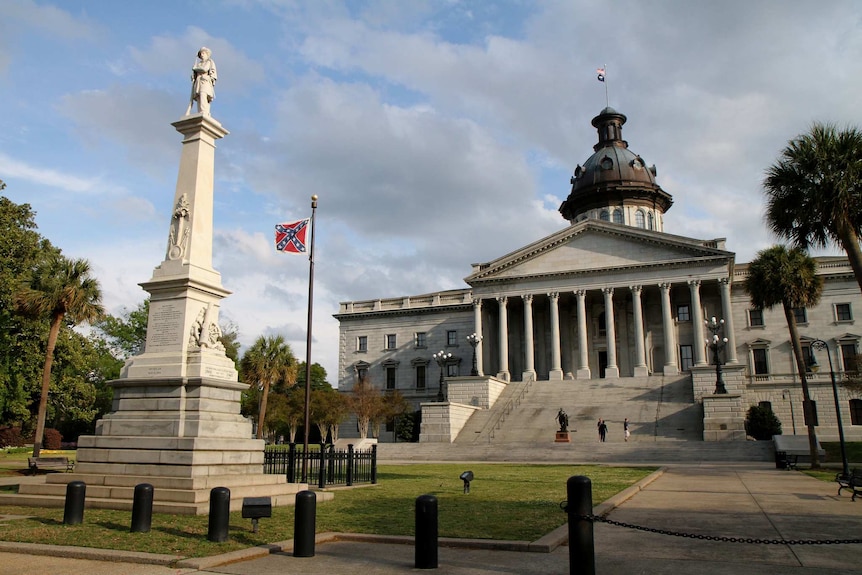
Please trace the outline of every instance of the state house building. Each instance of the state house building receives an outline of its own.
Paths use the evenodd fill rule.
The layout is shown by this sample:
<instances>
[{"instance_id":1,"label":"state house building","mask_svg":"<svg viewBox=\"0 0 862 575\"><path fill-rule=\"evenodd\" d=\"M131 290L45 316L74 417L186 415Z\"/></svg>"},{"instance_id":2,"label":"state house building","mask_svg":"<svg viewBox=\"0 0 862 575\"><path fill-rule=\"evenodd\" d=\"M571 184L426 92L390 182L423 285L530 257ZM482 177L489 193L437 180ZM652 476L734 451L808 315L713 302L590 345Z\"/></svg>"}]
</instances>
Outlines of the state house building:
<instances>
[{"instance_id":1,"label":"state house building","mask_svg":"<svg viewBox=\"0 0 862 575\"><path fill-rule=\"evenodd\" d=\"M704 407L704 440L744 439L743 420L748 407L767 401L787 429L804 425L801 392L782 309L753 310L743 286L748 265L736 263L723 238L702 240L674 235L664 229L664 213L673 206L673 197L656 182L656 169L630 150L621 133L627 117L608 106L591 121L599 136L592 155L573 171L571 192L558 210L572 225L492 261L474 265L462 289L410 296L341 303L336 317L340 323L338 389L347 393L361 377L386 390L398 389L418 410L444 409L451 418L459 400L489 408L498 388L518 381L565 381L576 387L580 381L601 378L614 379L623 387L628 378L689 377L694 399ZM855 316L862 312L862 297L849 265L844 257L816 258L825 281L823 297L817 307L795 310L805 354L811 358L811 340L827 341L837 377L841 377L857 353L862 326L855 326ZM826 351L815 351L820 370L809 378L818 418L818 438L838 436ZM714 352L705 341L713 336L704 321L725 320L719 336L728 340L720 354L728 394L715 394ZM847 437L862 436L862 400L841 387L839 396ZM438 401L439 370L444 368L448 391L445 403ZM441 350L448 354L440 368L432 354ZM454 442L458 426L437 440ZM474 350L466 336L480 334L481 338ZM393 434L382 431L380 441L390 441Z\"/></svg>"}]
</instances>

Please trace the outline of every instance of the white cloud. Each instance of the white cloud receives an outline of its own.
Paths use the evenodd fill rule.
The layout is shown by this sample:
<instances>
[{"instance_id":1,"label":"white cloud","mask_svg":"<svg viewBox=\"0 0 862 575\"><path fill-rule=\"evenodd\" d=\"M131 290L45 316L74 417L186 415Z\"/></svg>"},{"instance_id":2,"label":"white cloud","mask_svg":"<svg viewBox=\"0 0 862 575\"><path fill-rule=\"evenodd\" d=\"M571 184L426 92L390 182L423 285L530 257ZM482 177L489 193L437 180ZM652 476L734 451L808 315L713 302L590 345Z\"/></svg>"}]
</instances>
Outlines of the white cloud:
<instances>
[{"instance_id":1,"label":"white cloud","mask_svg":"<svg viewBox=\"0 0 862 575\"><path fill-rule=\"evenodd\" d=\"M99 185L99 178L85 178L66 173L60 172L50 168L32 165L24 161L18 160L0 152L0 172L6 180L14 178L42 186L47 186L74 193L86 193L94 191Z\"/></svg>"}]
</instances>

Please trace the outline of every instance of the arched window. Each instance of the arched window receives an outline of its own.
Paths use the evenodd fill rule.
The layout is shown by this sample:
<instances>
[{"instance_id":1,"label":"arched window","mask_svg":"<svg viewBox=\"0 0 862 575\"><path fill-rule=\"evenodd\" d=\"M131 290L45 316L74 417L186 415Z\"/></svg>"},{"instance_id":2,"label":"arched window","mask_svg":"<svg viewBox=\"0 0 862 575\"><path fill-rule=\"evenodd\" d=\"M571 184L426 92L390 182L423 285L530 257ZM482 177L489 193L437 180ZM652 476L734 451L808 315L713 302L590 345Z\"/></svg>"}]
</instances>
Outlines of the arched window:
<instances>
[{"instance_id":1,"label":"arched window","mask_svg":"<svg viewBox=\"0 0 862 575\"><path fill-rule=\"evenodd\" d=\"M635 215L635 223L636 227L643 229L646 227L645 220L645 214L642 209L638 209Z\"/></svg>"},{"instance_id":2,"label":"arched window","mask_svg":"<svg viewBox=\"0 0 862 575\"><path fill-rule=\"evenodd\" d=\"M613 222L618 224L622 224L624 223L623 218L623 214L622 210L618 209L616 209L613 213Z\"/></svg>"},{"instance_id":3,"label":"arched window","mask_svg":"<svg viewBox=\"0 0 862 575\"><path fill-rule=\"evenodd\" d=\"M655 228L654 217L652 212L648 212L647 216L648 222L648 229L650 230L654 230Z\"/></svg>"},{"instance_id":4,"label":"arched window","mask_svg":"<svg viewBox=\"0 0 862 575\"><path fill-rule=\"evenodd\" d=\"M600 213L600 220L605 221L610 221L610 215L608 211L609 210L603 209Z\"/></svg>"}]
</instances>

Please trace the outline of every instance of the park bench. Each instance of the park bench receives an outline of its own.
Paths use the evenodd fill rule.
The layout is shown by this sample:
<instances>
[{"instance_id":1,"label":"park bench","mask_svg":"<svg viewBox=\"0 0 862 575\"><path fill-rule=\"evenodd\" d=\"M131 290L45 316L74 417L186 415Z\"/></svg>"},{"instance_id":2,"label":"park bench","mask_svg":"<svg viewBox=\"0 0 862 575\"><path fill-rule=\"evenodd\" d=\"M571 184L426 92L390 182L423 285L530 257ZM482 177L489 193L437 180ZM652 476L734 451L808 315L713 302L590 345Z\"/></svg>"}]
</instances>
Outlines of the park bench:
<instances>
[{"instance_id":1,"label":"park bench","mask_svg":"<svg viewBox=\"0 0 862 575\"><path fill-rule=\"evenodd\" d=\"M852 501L855 501L855 497L858 495L862 495L862 470L854 468L848 476L842 472L837 474L835 479L839 486L838 494L840 495L843 489L848 489L853 492Z\"/></svg>"},{"instance_id":2,"label":"park bench","mask_svg":"<svg viewBox=\"0 0 862 575\"><path fill-rule=\"evenodd\" d=\"M67 457L28 457L28 463L31 474L35 475L39 469L48 470L48 469L61 470L65 472L72 471L75 465L75 462Z\"/></svg>"},{"instance_id":3,"label":"park bench","mask_svg":"<svg viewBox=\"0 0 862 575\"><path fill-rule=\"evenodd\" d=\"M798 454L789 454L783 451L778 451L776 454L777 469L794 470L798 469Z\"/></svg>"}]
</instances>

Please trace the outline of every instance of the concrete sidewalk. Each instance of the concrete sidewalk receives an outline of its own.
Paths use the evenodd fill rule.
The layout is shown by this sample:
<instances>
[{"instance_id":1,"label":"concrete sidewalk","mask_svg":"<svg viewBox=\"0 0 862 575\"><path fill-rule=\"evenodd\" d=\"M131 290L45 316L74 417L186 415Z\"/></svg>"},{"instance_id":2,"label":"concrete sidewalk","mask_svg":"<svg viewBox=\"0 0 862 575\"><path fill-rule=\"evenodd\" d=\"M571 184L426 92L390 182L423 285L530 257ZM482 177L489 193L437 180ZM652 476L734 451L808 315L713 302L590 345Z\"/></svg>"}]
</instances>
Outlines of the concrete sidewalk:
<instances>
[{"instance_id":1,"label":"concrete sidewalk","mask_svg":"<svg viewBox=\"0 0 862 575\"><path fill-rule=\"evenodd\" d=\"M852 503L847 492L838 497L836 484L819 481L798 472L775 470L773 465L760 464L678 465L669 467L643 489L635 489L607 515L609 519L664 530L703 535L778 540L862 539L862 500ZM785 574L826 575L862 573L862 544L823 545L734 543L684 538L598 523L595 527L596 573L603 574ZM93 556L98 559L63 559L33 556L34 549L15 549L6 543L0 556L0 575L28 573L47 575L122 573L132 575L160 575L194 573L217 573L243 575L325 574L330 575L360 572L364 575L384 575L414 572L414 548L409 537L400 542L338 541L318 544L313 558L295 558L288 552L276 552L255 548L247 552L245 561L236 555L185 561L160 566L126 563L121 555L113 558L122 562L107 563L111 555ZM444 547L440 545L438 574L480 575L502 573L526 575L570 572L568 546L561 546L548 553ZM86 550L75 548L81 558Z\"/></svg>"}]
</instances>

